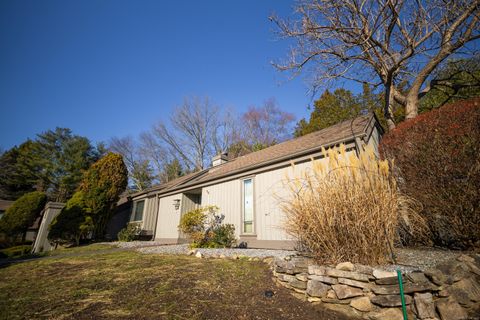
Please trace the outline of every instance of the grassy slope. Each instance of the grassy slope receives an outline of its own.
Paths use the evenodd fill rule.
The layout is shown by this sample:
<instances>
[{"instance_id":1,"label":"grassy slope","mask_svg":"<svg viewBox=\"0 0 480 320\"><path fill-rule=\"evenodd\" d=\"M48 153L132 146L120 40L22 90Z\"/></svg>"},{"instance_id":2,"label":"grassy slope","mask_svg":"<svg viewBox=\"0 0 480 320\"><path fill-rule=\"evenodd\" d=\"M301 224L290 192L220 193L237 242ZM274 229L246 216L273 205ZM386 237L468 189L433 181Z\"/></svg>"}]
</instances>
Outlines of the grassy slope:
<instances>
[{"instance_id":1,"label":"grassy slope","mask_svg":"<svg viewBox=\"0 0 480 320\"><path fill-rule=\"evenodd\" d=\"M198 259L193 257L164 255L144 255L130 251L123 251L104 253L95 253L95 249L101 250L106 248L99 246L74 249L76 255L52 257L13 265L0 270L0 319L32 319L36 318L67 319L245 319L344 319L293 297L286 289L274 286L268 268L264 263L241 260L209 259ZM275 290L274 298L264 298L264 290Z\"/></svg>"}]
</instances>

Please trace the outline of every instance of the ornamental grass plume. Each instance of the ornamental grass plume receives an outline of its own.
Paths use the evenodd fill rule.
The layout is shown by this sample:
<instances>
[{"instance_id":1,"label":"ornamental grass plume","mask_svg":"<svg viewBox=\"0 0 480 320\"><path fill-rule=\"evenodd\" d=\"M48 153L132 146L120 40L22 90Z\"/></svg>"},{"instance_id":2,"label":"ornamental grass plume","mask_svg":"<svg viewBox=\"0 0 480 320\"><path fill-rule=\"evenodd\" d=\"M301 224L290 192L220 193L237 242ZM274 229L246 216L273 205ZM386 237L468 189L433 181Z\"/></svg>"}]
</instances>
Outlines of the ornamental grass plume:
<instances>
[{"instance_id":1,"label":"ornamental grass plume","mask_svg":"<svg viewBox=\"0 0 480 320\"><path fill-rule=\"evenodd\" d=\"M393 163L379 160L372 147L367 147L358 156L353 152L346 153L346 148L343 144L338 147L322 150L323 158L313 161L312 169L287 178L287 183L291 197L282 205L286 215L285 230L298 240L302 248L319 261L323 263L334 263L345 261L367 264L381 264L386 262L391 255L393 246L407 236L415 235L418 239L426 230L425 221L417 214L418 204L400 192L391 169Z\"/></svg>"}]
</instances>

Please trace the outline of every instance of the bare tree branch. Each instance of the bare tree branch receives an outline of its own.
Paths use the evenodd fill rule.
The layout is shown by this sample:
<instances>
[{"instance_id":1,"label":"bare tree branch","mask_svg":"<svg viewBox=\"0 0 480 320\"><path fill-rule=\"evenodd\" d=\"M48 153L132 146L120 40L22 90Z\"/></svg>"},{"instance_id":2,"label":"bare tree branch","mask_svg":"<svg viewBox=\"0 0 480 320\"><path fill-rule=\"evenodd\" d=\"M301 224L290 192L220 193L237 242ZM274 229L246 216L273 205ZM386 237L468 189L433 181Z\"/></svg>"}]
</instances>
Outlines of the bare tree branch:
<instances>
[{"instance_id":1,"label":"bare tree branch","mask_svg":"<svg viewBox=\"0 0 480 320\"><path fill-rule=\"evenodd\" d=\"M480 25L479 20L480 0L458 0L454 1L434 0L425 1L407 0L301 0L296 7L295 14L296 20L291 21L272 16L271 20L275 23L281 36L295 41L295 46L291 49L288 60L272 64L280 71L290 71L294 75L305 73L313 75L313 88L319 88L339 79L343 79L375 83L372 79L372 74L381 82L386 91L385 114L389 115L394 101L404 106L407 118L415 117L418 111L419 98L421 90L429 76L449 57L455 54L460 54L459 49L480 37ZM399 84L408 84L401 93ZM389 125L394 126L392 117Z\"/></svg>"}]
</instances>

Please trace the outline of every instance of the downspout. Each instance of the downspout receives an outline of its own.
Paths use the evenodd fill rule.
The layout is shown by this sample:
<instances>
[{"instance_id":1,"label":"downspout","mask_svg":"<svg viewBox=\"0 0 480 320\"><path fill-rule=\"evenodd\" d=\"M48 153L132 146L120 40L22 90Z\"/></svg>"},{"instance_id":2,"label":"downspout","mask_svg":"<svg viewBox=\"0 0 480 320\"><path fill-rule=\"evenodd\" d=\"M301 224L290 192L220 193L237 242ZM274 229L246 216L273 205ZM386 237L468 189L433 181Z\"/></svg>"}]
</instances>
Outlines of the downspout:
<instances>
[{"instance_id":1,"label":"downspout","mask_svg":"<svg viewBox=\"0 0 480 320\"><path fill-rule=\"evenodd\" d=\"M158 218L160 206L160 194L157 194L157 207L155 219L154 229L152 239L151 241L155 241L156 232L158 223Z\"/></svg>"}]
</instances>

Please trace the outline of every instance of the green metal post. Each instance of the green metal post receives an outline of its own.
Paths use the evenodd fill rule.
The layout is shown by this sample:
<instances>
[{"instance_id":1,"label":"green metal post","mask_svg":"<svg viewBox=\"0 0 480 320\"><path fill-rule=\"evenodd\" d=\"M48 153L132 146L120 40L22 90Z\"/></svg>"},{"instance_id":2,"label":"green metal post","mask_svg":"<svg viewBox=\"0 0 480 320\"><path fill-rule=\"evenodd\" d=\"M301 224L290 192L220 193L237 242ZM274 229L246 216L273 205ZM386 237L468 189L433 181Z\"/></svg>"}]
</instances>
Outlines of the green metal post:
<instances>
[{"instance_id":1,"label":"green metal post","mask_svg":"<svg viewBox=\"0 0 480 320\"><path fill-rule=\"evenodd\" d=\"M397 269L397 275L399 286L401 301L403 314L403 318L404 320L408 320L407 312L404 294L403 284L402 275L400 269Z\"/></svg>"}]
</instances>

